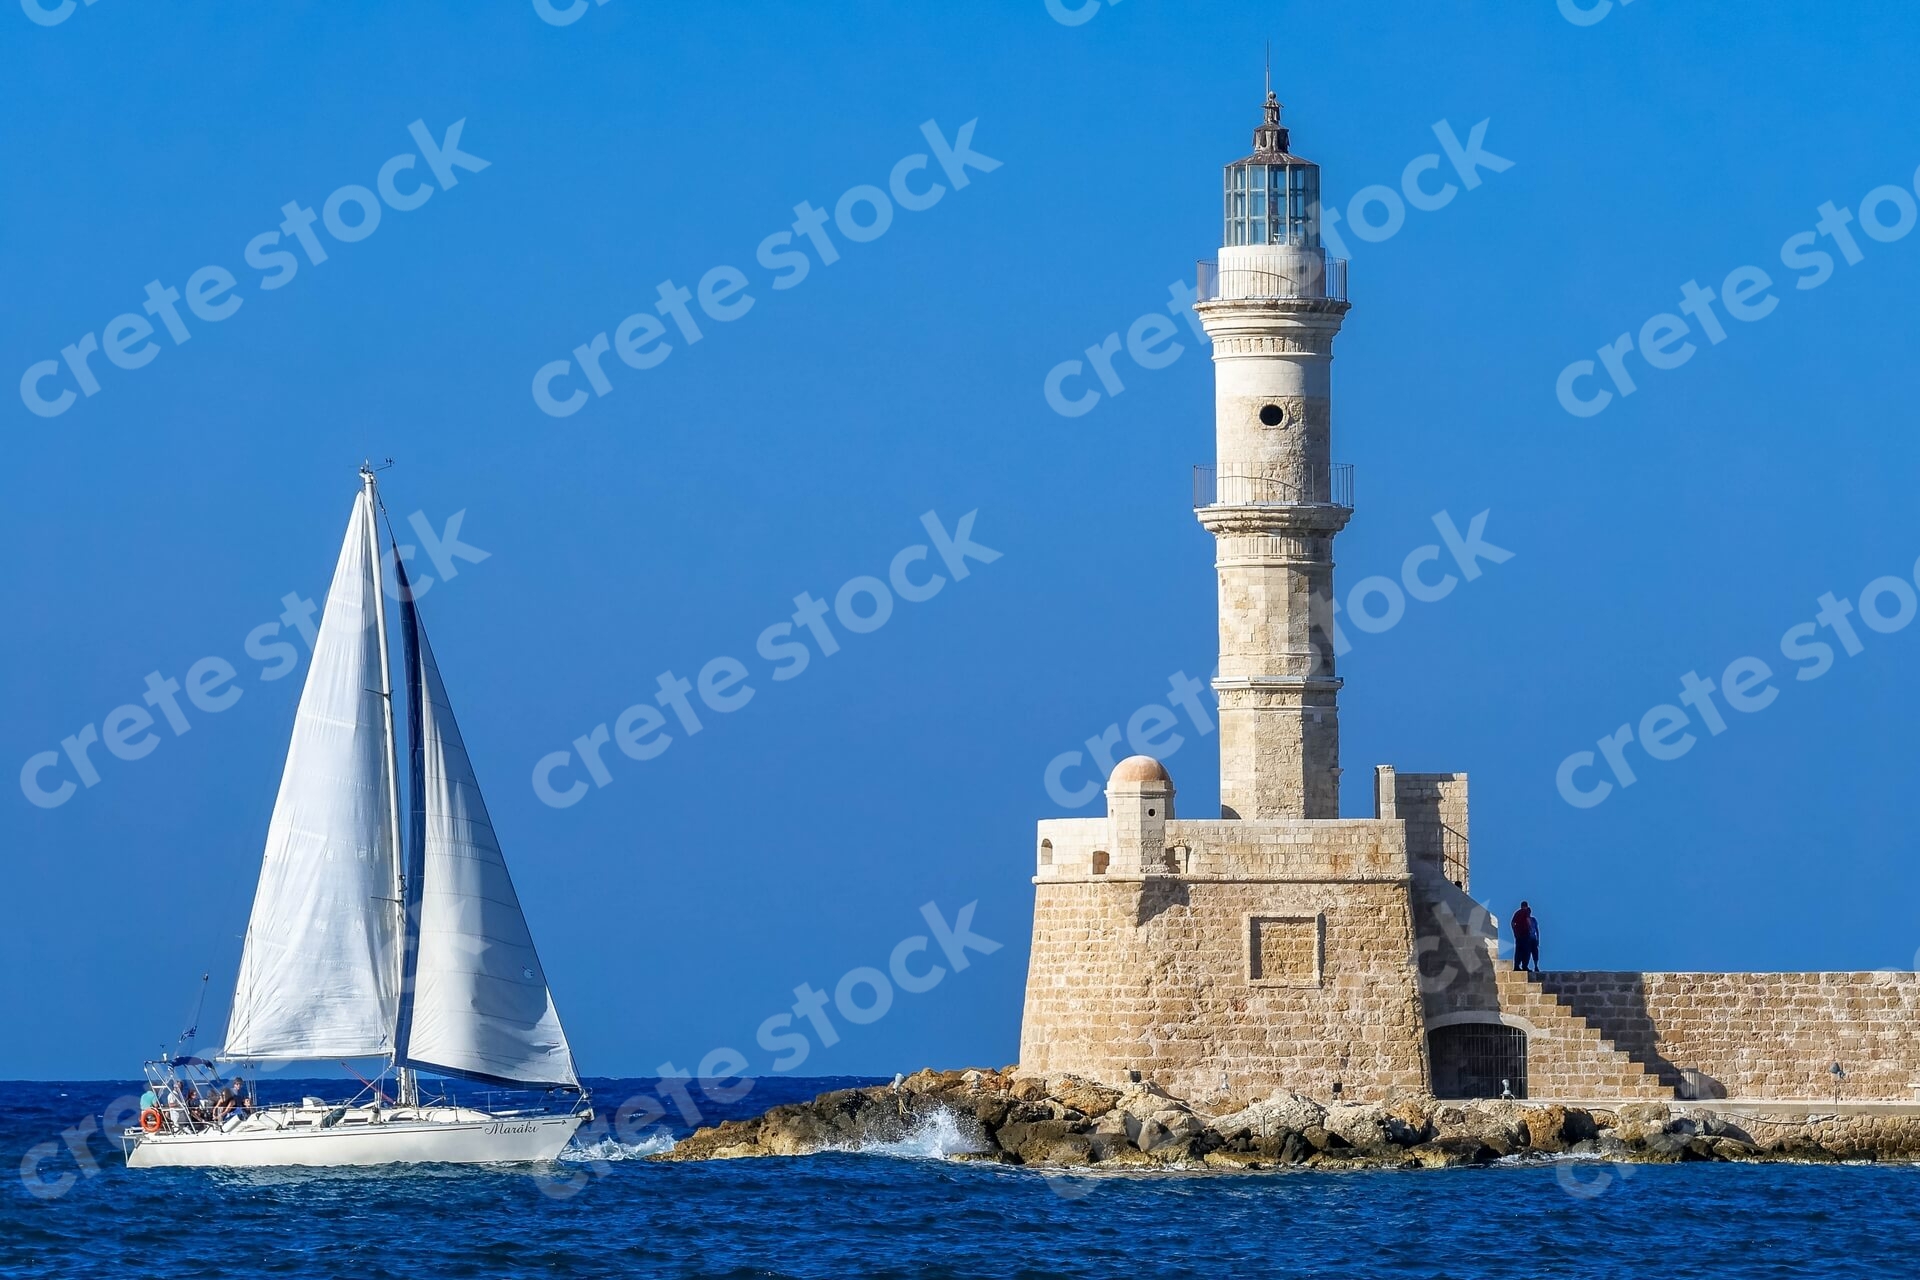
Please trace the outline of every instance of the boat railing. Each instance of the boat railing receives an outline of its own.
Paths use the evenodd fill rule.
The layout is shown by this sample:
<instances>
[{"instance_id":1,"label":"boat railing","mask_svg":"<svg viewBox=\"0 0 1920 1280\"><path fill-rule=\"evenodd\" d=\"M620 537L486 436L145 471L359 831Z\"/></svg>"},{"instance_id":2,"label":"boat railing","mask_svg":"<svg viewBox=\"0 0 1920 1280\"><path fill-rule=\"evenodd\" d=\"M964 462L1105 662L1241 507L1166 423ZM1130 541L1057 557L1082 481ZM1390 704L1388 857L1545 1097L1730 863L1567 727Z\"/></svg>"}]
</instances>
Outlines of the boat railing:
<instances>
[{"instance_id":1,"label":"boat railing","mask_svg":"<svg viewBox=\"0 0 1920 1280\"><path fill-rule=\"evenodd\" d=\"M145 1063L143 1074L158 1103L153 1109L159 1113L162 1132L203 1132L222 1127L237 1110L243 1116L259 1109L253 1083L236 1072L222 1078L219 1062L199 1058L182 1057ZM222 1113L211 1099L237 1082L242 1088L240 1105Z\"/></svg>"},{"instance_id":2,"label":"boat railing","mask_svg":"<svg viewBox=\"0 0 1920 1280\"><path fill-rule=\"evenodd\" d=\"M236 1071L223 1078L217 1064L197 1059L147 1063L143 1074L156 1097L161 1133L203 1133L231 1129L249 1117L264 1115L279 1117L279 1127L331 1128L339 1124L380 1123L392 1112L467 1107L499 1118L555 1114L554 1098L531 1099L528 1091L484 1090L459 1098L451 1081L441 1081L438 1092L422 1095L417 1103L401 1109L396 1103L384 1077L360 1081L364 1087L344 1104L311 1096L262 1104L257 1097L255 1082ZM236 1082L243 1087L239 1103L222 1111L214 1098ZM574 1110L586 1104L583 1090L570 1104Z\"/></svg>"},{"instance_id":3,"label":"boat railing","mask_svg":"<svg viewBox=\"0 0 1920 1280\"><path fill-rule=\"evenodd\" d=\"M551 1115L557 1111L555 1101L551 1096L541 1101L529 1101L526 1091L508 1091L488 1090L477 1094L477 1104L471 1094L465 1103L455 1101L450 1088L443 1097L443 1104L450 1106L466 1105L492 1116L505 1117ZM585 1095L583 1090L568 1106L568 1110L578 1109L583 1103Z\"/></svg>"}]
</instances>

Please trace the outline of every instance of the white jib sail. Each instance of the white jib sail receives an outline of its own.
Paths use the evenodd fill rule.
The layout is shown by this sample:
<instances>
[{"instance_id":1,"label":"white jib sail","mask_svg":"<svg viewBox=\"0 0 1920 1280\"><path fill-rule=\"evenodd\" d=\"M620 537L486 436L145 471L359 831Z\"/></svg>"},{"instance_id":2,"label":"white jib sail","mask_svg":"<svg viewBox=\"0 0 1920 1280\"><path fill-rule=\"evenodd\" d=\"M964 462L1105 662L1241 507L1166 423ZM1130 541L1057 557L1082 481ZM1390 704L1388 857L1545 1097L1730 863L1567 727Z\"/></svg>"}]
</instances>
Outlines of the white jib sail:
<instances>
[{"instance_id":1,"label":"white jib sail","mask_svg":"<svg viewBox=\"0 0 1920 1280\"><path fill-rule=\"evenodd\" d=\"M428 641L415 620L420 668L412 694L420 700L417 824L425 818L418 895L419 922L406 1059L415 1066L521 1083L578 1086L571 1052Z\"/></svg>"},{"instance_id":2,"label":"white jib sail","mask_svg":"<svg viewBox=\"0 0 1920 1280\"><path fill-rule=\"evenodd\" d=\"M358 496L320 625L269 830L224 1049L227 1058L310 1059L390 1054L397 1011L397 910L393 900L395 872L388 809L388 781L374 592L379 589L370 552L373 511L366 494Z\"/></svg>"}]
</instances>

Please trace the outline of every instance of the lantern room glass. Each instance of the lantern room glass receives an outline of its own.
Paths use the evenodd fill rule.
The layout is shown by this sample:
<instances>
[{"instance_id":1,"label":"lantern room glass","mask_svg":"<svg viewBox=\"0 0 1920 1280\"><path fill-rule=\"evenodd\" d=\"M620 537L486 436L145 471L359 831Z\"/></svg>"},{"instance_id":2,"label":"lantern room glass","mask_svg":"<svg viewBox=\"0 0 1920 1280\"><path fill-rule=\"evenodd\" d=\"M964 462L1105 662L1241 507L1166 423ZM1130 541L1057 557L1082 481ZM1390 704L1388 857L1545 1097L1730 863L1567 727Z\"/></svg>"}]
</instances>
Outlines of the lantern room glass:
<instances>
[{"instance_id":1,"label":"lantern room glass","mask_svg":"<svg viewBox=\"0 0 1920 1280\"><path fill-rule=\"evenodd\" d=\"M1248 161L1225 167L1225 244L1229 246L1256 245L1283 245L1312 249L1320 248L1317 208L1319 197L1319 169L1313 164L1267 164Z\"/></svg>"}]
</instances>

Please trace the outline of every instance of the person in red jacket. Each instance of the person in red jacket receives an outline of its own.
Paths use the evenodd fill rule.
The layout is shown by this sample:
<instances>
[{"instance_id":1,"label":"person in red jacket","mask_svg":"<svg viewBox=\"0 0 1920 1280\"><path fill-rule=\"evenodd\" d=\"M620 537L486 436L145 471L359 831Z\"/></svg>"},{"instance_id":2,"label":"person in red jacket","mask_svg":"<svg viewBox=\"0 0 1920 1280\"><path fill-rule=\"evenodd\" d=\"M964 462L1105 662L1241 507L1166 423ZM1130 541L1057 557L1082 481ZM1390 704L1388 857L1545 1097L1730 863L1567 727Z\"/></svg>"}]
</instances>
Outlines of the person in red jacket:
<instances>
[{"instance_id":1,"label":"person in red jacket","mask_svg":"<svg viewBox=\"0 0 1920 1280\"><path fill-rule=\"evenodd\" d=\"M1526 971L1538 963L1534 958L1536 942L1532 914L1529 904L1524 899L1511 919L1513 935L1513 966L1516 971Z\"/></svg>"}]
</instances>

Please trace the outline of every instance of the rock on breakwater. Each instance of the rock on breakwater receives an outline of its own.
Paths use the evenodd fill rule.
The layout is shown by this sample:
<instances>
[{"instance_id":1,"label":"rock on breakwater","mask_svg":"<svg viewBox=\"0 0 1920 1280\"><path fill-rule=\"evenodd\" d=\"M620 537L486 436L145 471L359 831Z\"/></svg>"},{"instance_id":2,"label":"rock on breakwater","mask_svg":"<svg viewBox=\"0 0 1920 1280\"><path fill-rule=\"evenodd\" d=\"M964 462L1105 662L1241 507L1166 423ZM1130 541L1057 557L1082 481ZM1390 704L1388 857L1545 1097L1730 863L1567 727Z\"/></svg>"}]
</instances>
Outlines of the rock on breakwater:
<instances>
[{"instance_id":1,"label":"rock on breakwater","mask_svg":"<svg viewBox=\"0 0 1920 1280\"><path fill-rule=\"evenodd\" d=\"M827 1150L890 1150L935 1123L953 1128L940 1153L956 1158L1050 1167L1263 1169L1294 1166L1312 1168L1435 1168L1477 1165L1508 1157L1570 1154L1639 1162L1762 1160L1920 1160L1920 1115L1816 1115L1740 1119L1711 1111L1640 1101L1611 1109L1506 1101L1451 1102L1410 1096L1387 1103L1329 1104L1287 1093L1225 1114L1210 1115L1146 1082L1115 1088L1070 1075L1026 1076L1007 1070L920 1071L897 1084L833 1091L809 1101L776 1107L758 1117L702 1128L652 1160L677 1161L804 1155Z\"/></svg>"}]
</instances>

